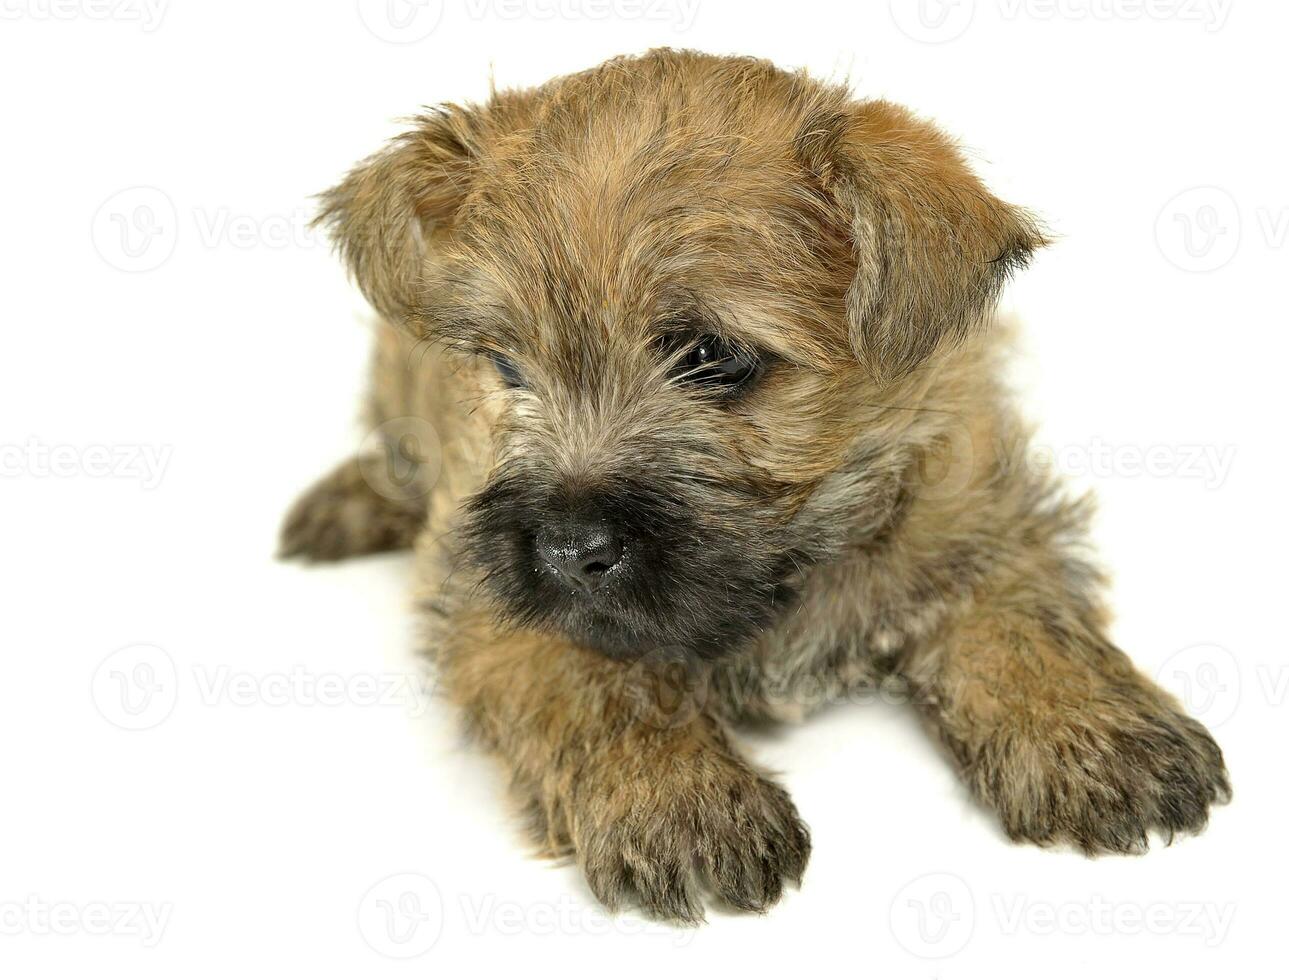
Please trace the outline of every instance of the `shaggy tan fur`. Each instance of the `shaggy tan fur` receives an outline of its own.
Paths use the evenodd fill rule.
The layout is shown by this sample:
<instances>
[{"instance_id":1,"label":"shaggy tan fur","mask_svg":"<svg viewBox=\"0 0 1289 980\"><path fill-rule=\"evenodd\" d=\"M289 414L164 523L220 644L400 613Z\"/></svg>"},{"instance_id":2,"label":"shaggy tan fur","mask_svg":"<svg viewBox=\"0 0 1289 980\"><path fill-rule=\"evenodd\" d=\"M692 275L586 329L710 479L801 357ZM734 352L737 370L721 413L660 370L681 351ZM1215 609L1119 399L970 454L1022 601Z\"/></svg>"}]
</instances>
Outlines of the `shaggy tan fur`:
<instances>
[{"instance_id":1,"label":"shaggy tan fur","mask_svg":"<svg viewBox=\"0 0 1289 980\"><path fill-rule=\"evenodd\" d=\"M373 426L417 418L433 425L441 459L412 503L375 493L360 461L347 462L299 502L284 531L284 551L321 560L414 544L427 644L445 690L508 770L537 838L550 853L574 855L604 903L637 902L656 916L698 920L704 893L734 908L763 910L803 873L810 841L790 799L735 748L728 726L754 718L795 718L879 681L900 683L953 752L972 788L1018 840L1073 842L1090 852L1138 850L1153 832L1196 831L1228 789L1221 753L1206 732L1108 642L1098 574L1081 553L1085 510L1023 464L1026 436L999 384L993 303L1005 279L1045 242L1032 219L988 193L944 135L906 111L754 60L659 50L471 106L435 109L324 196L322 214L357 282L382 316L371 403ZM525 517L503 492L551 487L570 497L627 484L659 489L699 531L673 541L693 562L656 587L671 605L657 635L697 639L612 657L533 611L513 616L528 569L506 566ZM737 400L706 398L672 377L656 343L660 326L697 319L763 358L764 374ZM489 359L503 356L524 383L507 387Z\"/></svg>"}]
</instances>

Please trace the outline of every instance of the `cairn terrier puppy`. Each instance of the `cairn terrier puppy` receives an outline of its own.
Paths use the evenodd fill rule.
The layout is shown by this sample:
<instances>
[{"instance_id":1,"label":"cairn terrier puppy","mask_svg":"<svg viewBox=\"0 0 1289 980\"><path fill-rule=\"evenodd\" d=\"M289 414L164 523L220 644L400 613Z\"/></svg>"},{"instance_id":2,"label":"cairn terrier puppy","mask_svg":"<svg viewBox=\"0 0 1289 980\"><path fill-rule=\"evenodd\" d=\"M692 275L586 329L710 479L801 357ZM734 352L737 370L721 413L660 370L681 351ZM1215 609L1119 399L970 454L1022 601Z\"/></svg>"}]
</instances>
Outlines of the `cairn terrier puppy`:
<instances>
[{"instance_id":1,"label":"cairn terrier puppy","mask_svg":"<svg viewBox=\"0 0 1289 980\"><path fill-rule=\"evenodd\" d=\"M686 923L702 919L704 899L761 912L803 875L811 844L790 797L738 749L730 727L752 719L790 719L880 683L899 683L952 754L971 789L1016 840L1071 843L1090 853L1140 851L1152 835L1200 830L1212 804L1230 796L1222 755L1211 736L1109 641L1099 573L1082 552L1086 509L1021 460L1027 437L999 383L1000 328L993 306L1003 284L1045 241L1034 219L988 192L943 133L901 108L753 60L660 49L471 105L435 108L323 195L320 218L380 319L369 412L376 440L301 498L283 529L283 553L317 560L414 547L426 646L443 689L504 768L544 852L574 857L600 900Z\"/></svg>"}]
</instances>

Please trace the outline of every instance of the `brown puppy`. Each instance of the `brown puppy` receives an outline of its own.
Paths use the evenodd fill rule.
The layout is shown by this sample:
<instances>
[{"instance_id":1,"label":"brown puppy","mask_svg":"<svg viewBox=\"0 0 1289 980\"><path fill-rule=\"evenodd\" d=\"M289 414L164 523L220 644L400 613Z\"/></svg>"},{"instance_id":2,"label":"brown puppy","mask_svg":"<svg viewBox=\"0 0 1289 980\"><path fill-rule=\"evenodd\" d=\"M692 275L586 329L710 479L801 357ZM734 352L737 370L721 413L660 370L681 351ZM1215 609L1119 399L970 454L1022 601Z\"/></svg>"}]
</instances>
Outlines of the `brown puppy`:
<instances>
[{"instance_id":1,"label":"brown puppy","mask_svg":"<svg viewBox=\"0 0 1289 980\"><path fill-rule=\"evenodd\" d=\"M1209 735L1107 640L1099 577L1080 552L1085 512L1039 474L1015 465L1026 439L996 381L994 302L1004 281L1044 240L1028 216L990 195L940 132L889 102L853 102L846 91L752 60L661 50L490 99L487 105L436 109L324 196L323 216L361 288L382 315L370 412L389 456L347 461L299 502L284 531L284 552L322 560L415 544L428 644L443 686L508 770L540 842L552 853L575 855L596 894L611 907L631 899L659 917L700 919L704 890L734 908L764 910L805 868L810 839L788 796L738 752L727 726L744 719L794 717L888 677L900 680L957 759L970 785L1016 839L1072 842L1090 852L1140 850L1151 832L1196 831L1229 791L1221 753ZM395 486L381 474L399 460L423 464Z\"/></svg>"}]
</instances>

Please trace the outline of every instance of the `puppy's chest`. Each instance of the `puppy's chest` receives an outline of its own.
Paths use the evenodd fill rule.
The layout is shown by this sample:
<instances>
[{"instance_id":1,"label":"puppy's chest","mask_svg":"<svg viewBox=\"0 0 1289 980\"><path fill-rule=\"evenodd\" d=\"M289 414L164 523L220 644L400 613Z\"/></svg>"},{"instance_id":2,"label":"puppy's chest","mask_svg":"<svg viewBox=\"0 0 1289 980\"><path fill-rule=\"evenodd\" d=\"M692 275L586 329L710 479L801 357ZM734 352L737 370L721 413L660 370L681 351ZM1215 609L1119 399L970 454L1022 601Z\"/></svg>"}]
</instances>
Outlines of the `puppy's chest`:
<instances>
[{"instance_id":1,"label":"puppy's chest","mask_svg":"<svg viewBox=\"0 0 1289 980\"><path fill-rule=\"evenodd\" d=\"M948 613L950 600L922 594L888 566L863 559L813 571L794 605L749 648L714 666L713 683L730 717L751 720L798 721L833 703L866 703L886 697L902 697L897 669L906 652L933 634Z\"/></svg>"}]
</instances>

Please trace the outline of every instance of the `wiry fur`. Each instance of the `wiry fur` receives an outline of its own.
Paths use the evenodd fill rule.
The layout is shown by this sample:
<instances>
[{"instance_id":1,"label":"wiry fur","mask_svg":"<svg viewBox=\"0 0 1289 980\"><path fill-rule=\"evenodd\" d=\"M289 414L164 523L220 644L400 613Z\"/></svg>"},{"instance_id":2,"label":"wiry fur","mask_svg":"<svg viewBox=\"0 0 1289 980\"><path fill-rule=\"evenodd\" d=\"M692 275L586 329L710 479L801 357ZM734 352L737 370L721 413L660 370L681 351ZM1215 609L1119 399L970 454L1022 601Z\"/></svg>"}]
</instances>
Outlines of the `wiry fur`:
<instances>
[{"instance_id":1,"label":"wiry fur","mask_svg":"<svg viewBox=\"0 0 1289 980\"><path fill-rule=\"evenodd\" d=\"M810 842L790 799L734 748L727 726L744 719L792 717L885 677L902 683L957 759L970 785L1017 839L1073 842L1090 852L1136 850L1152 832L1195 831L1229 790L1221 753L1206 732L1108 642L1098 574L1082 554L1084 509L1021 462L1026 437L998 383L993 303L1003 283L1044 241L1032 219L989 194L938 130L888 102L853 102L847 92L754 60L659 50L471 106L435 110L324 196L322 213L357 281L382 315L372 405L374 424L409 415L430 421L442 439L442 470L420 502L417 570L427 640L444 688L506 767L536 835L550 853L573 854L606 904L635 900L657 916L697 920L704 890L732 907L763 910L803 871ZM324 559L410 543L407 503L375 499L347 464L302 503L285 531L286 551ZM592 606L565 595L532 559L533 523L591 500L631 530L623 581ZM723 400L670 378L660 338L682 322L764 353L765 372L741 397ZM498 353L512 360L526 385L507 390L488 359ZM659 682L653 666L682 663L680 691Z\"/></svg>"}]
</instances>

